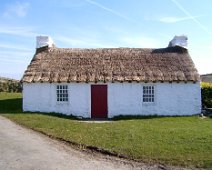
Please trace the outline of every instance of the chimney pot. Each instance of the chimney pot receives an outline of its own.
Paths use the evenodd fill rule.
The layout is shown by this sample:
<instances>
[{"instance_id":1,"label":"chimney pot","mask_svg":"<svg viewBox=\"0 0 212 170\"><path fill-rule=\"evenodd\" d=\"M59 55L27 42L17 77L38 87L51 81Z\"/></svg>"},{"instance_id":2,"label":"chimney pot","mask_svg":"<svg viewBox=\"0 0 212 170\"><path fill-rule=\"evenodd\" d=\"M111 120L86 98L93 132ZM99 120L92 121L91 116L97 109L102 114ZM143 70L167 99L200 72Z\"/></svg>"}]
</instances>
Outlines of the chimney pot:
<instances>
[{"instance_id":1,"label":"chimney pot","mask_svg":"<svg viewBox=\"0 0 212 170\"><path fill-rule=\"evenodd\" d=\"M187 49L187 43L188 37L185 35L178 35L180 36L176 36L170 41L168 46L170 47L179 46Z\"/></svg>"},{"instance_id":2,"label":"chimney pot","mask_svg":"<svg viewBox=\"0 0 212 170\"><path fill-rule=\"evenodd\" d=\"M37 49L43 47L47 47L45 46L50 47L54 47L54 43L53 39L49 36L37 36L36 39L36 47Z\"/></svg>"}]
</instances>

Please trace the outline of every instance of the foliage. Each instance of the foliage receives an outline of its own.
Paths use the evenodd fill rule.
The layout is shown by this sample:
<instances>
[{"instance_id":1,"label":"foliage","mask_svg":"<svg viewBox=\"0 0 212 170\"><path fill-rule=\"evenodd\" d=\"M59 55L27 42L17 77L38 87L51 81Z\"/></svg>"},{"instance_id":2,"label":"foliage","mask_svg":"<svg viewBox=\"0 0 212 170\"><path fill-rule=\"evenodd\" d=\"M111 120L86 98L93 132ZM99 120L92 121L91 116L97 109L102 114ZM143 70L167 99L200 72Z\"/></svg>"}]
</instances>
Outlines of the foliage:
<instances>
[{"instance_id":1,"label":"foliage","mask_svg":"<svg viewBox=\"0 0 212 170\"><path fill-rule=\"evenodd\" d=\"M21 84L19 81L11 79L3 78L0 77L0 92L21 92L22 89Z\"/></svg>"},{"instance_id":2,"label":"foliage","mask_svg":"<svg viewBox=\"0 0 212 170\"><path fill-rule=\"evenodd\" d=\"M201 83L202 97L202 105L203 107L212 108L212 83Z\"/></svg>"},{"instance_id":3,"label":"foliage","mask_svg":"<svg viewBox=\"0 0 212 170\"><path fill-rule=\"evenodd\" d=\"M18 102L17 98L20 99L21 95L0 93L0 113L2 110L2 102L7 105L7 110L9 114L2 114L6 117L20 124L55 138L67 141L80 148L98 148L98 150L103 150L118 155L122 155L130 159L134 159L149 162L157 162L182 166L194 166L199 167L212 168L212 119L207 118L203 119L196 116L182 117L149 117L134 119L130 118L125 120L110 121L105 123L94 123L83 120L75 120L70 118L54 116L54 114L28 113L17 112L21 106L13 108L9 107L15 104L14 101ZM17 103L18 106L21 103Z\"/></svg>"}]
</instances>

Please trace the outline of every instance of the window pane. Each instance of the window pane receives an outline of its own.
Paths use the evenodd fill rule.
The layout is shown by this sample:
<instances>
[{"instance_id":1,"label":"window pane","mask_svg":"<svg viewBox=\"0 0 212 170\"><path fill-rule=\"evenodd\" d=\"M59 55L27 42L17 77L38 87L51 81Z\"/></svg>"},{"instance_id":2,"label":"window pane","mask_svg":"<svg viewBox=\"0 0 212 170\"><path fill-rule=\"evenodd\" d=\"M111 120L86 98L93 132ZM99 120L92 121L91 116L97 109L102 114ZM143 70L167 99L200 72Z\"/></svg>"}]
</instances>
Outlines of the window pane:
<instances>
[{"instance_id":1,"label":"window pane","mask_svg":"<svg viewBox=\"0 0 212 170\"><path fill-rule=\"evenodd\" d=\"M154 102L154 86L143 86L143 102Z\"/></svg>"},{"instance_id":2,"label":"window pane","mask_svg":"<svg viewBox=\"0 0 212 170\"><path fill-rule=\"evenodd\" d=\"M68 86L66 85L57 85L56 89L57 97L57 101L68 101Z\"/></svg>"}]
</instances>

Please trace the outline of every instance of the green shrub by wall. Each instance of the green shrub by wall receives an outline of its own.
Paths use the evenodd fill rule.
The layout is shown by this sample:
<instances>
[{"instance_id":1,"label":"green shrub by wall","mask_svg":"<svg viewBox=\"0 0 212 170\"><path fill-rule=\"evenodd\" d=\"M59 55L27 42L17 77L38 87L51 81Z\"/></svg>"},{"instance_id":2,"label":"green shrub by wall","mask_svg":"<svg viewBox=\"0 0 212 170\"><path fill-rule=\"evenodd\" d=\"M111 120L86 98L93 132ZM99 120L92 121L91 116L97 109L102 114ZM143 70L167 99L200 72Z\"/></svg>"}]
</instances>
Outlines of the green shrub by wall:
<instances>
[{"instance_id":1,"label":"green shrub by wall","mask_svg":"<svg viewBox=\"0 0 212 170\"><path fill-rule=\"evenodd\" d=\"M202 82L201 85L202 101L202 105L203 107L212 108L212 83L206 83Z\"/></svg>"}]
</instances>

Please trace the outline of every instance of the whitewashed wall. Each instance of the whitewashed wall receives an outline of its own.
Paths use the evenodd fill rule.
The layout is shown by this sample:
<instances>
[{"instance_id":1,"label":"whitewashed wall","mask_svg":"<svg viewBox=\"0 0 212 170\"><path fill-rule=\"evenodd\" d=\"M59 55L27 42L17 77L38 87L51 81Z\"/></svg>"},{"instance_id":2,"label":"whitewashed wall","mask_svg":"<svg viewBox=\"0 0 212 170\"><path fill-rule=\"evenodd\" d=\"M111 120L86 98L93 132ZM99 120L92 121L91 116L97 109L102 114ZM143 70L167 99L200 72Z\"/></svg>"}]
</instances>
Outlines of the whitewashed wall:
<instances>
[{"instance_id":1,"label":"whitewashed wall","mask_svg":"<svg viewBox=\"0 0 212 170\"><path fill-rule=\"evenodd\" d=\"M197 114L201 112L201 92L199 83L155 83L151 84L145 83L108 83L108 117L111 117L122 114L123 115L147 115L151 114L166 115L186 115ZM33 83L29 84L25 83L23 85L23 110L26 111L54 112L63 113L68 115L73 114L77 116L90 117L91 115L91 99L90 88L91 84L85 83L72 83L68 84L69 90L69 102L65 103L61 103L56 101L56 84L42 83ZM155 102L148 104L143 104L142 101L143 89L143 85L151 85L155 86Z\"/></svg>"},{"instance_id":2,"label":"whitewashed wall","mask_svg":"<svg viewBox=\"0 0 212 170\"><path fill-rule=\"evenodd\" d=\"M56 96L56 85L58 84L48 83L33 83L29 84L24 82L23 87L23 110L25 111L29 111L36 112L34 111L46 112L50 112L63 113L68 115L73 114L77 116L88 117L90 117L90 87L88 84L72 83L68 85L69 101L67 102L58 102Z\"/></svg>"},{"instance_id":3,"label":"whitewashed wall","mask_svg":"<svg viewBox=\"0 0 212 170\"><path fill-rule=\"evenodd\" d=\"M133 115L142 114L142 108L143 110L142 103L143 88L142 84L138 83L109 83L108 86L108 115L109 117L113 117L121 114L122 115Z\"/></svg>"},{"instance_id":4,"label":"whitewashed wall","mask_svg":"<svg viewBox=\"0 0 212 170\"><path fill-rule=\"evenodd\" d=\"M137 83L114 83L108 85L108 102L109 118L120 114L124 115L128 114L145 115L151 115L155 114L160 115L188 115L197 114L201 112L201 91L199 83L163 83L141 83L143 84ZM143 85L147 86L148 85L153 85L155 88L155 103L142 103L143 89Z\"/></svg>"}]
</instances>

